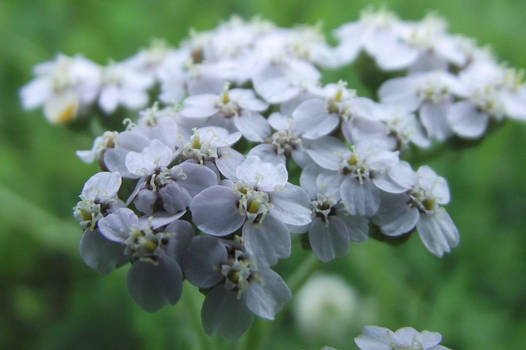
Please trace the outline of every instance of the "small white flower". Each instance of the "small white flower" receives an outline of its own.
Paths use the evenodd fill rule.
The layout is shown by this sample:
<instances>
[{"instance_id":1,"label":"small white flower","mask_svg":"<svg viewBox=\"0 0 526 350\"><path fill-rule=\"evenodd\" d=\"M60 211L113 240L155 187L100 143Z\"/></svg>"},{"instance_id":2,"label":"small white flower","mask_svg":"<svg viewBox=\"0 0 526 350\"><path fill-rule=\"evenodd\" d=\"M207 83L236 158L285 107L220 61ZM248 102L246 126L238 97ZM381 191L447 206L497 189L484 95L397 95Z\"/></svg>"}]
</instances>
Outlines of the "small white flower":
<instances>
[{"instance_id":1,"label":"small white flower","mask_svg":"<svg viewBox=\"0 0 526 350\"><path fill-rule=\"evenodd\" d=\"M100 67L81 56L70 57L60 54L54 60L37 65L34 69L35 79L20 89L20 95L23 107L26 109L30 109L43 106L45 116L50 122L59 124L66 123L76 118L79 111L87 107L95 98L99 90L100 78Z\"/></svg>"}]
</instances>

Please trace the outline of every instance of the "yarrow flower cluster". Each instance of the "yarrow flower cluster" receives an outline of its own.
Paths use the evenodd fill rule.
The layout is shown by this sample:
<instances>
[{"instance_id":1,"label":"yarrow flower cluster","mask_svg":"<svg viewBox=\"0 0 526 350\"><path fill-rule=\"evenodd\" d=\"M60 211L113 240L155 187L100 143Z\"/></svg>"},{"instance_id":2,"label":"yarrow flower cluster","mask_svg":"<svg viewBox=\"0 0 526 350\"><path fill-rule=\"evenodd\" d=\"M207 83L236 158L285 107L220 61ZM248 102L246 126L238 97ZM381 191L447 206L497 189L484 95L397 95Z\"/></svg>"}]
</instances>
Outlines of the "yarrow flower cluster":
<instances>
[{"instance_id":1,"label":"yarrow flower cluster","mask_svg":"<svg viewBox=\"0 0 526 350\"><path fill-rule=\"evenodd\" d=\"M84 231L78 251L87 265L104 274L130 262L127 284L130 295L147 312L177 303L184 279L206 294L201 314L205 332L237 338L248 328L255 316L271 320L291 298L291 291L272 266L291 255L291 234L305 234L313 252L323 263L347 255L351 242L362 242L368 239L371 226L387 237L407 236L416 229L425 247L439 258L459 244L458 230L444 207L451 200L447 181L426 165L415 169L402 157L407 149L427 146L455 135L467 139L481 137L490 124L508 117L526 121L526 87L519 72L499 64L491 54L475 45L471 40L447 33L445 23L433 15L419 22L401 21L391 12L366 10L358 21L343 25L334 32L339 44L330 47L317 27L279 28L267 21L233 19L208 32L194 33L176 49L159 41L128 59L102 67L80 56L60 56L35 68L36 78L20 90L24 108L43 107L46 118L55 123L65 123L96 109L109 116L120 107L133 111L148 106L122 131L108 131L95 139L92 149L76 152L84 162L98 162L102 171L88 179L73 213ZM370 56L382 71L403 70L407 75L385 81L378 91L379 101L358 96L344 81L323 85L319 68L338 68L352 62L361 51ZM369 329L357 342L362 349L379 348L361 344L391 337L394 348L412 348L414 341L423 342L420 348L431 349L426 335L403 330L383 334L377 329ZM152 101L148 96L158 90Z\"/></svg>"}]
</instances>

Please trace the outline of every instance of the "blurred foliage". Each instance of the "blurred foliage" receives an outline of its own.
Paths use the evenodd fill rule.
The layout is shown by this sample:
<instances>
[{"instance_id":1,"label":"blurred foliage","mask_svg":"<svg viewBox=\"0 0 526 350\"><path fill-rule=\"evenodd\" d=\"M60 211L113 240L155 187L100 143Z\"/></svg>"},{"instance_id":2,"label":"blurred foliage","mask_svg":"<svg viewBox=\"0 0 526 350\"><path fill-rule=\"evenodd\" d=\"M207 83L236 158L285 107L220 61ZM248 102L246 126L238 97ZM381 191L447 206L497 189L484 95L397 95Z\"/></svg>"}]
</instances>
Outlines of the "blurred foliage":
<instances>
[{"instance_id":1,"label":"blurred foliage","mask_svg":"<svg viewBox=\"0 0 526 350\"><path fill-rule=\"evenodd\" d=\"M18 89L30 79L32 65L53 58L58 51L68 54L81 53L100 63L128 57L157 37L176 44L189 33L189 28L210 29L234 13L247 18L257 15L283 26L322 22L326 32L347 21L356 19L361 9L375 1L307 1L295 0L198 2L146 0L1 0L0 8L0 179L0 349L196 349L207 347L191 332L201 296L188 287L178 306L150 315L134 305L125 288L125 268L109 276L100 275L85 266L75 250L81 231L71 217L71 211L84 182L97 168L80 163L72 151L91 147L92 135L47 124L40 111L22 112L18 100ZM274 323L261 321L258 327L271 333L262 339L261 349L317 349L329 342L340 350L355 349L352 339L366 322L396 328L407 325L442 332L446 345L454 349L524 349L526 342L526 237L524 228L526 208L526 126L510 122L490 135L479 147L460 151L450 150L429 163L450 182L452 202L448 209L460 229L461 245L441 261L427 252L416 235L400 246L392 246L372 240L352 247L349 257L324 265L319 269L342 275L357 291L360 308L343 339L313 339L300 334L289 311L282 313ZM449 21L451 31L464 34L491 45L499 56L518 68L526 68L526 42L522 34L526 2L514 0L409 0L389 2L389 7L405 19L420 19L432 8ZM353 67L327 74L327 81L345 78L363 94L371 94L358 80ZM306 255L297 241L292 259L281 262L277 269L286 276L292 274ZM218 337L211 341L220 348L231 349L234 345Z\"/></svg>"}]
</instances>

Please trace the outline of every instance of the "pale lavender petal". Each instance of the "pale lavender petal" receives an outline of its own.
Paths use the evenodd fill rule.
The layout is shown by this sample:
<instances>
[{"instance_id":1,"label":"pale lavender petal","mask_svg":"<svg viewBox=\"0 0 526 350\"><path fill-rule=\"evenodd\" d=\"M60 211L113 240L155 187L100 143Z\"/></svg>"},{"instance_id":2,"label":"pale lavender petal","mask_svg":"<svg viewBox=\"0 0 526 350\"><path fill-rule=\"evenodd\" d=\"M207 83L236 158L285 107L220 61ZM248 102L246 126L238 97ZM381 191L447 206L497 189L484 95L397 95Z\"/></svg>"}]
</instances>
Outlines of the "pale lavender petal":
<instances>
[{"instance_id":1,"label":"pale lavender petal","mask_svg":"<svg viewBox=\"0 0 526 350\"><path fill-rule=\"evenodd\" d=\"M216 185L209 188L196 195L191 202L190 209L192 213L192 219L194 223L201 231L216 236L225 236L239 229L243 223L245 219L239 212L237 206L240 196L230 188L223 186Z\"/></svg>"},{"instance_id":2,"label":"pale lavender petal","mask_svg":"<svg viewBox=\"0 0 526 350\"><path fill-rule=\"evenodd\" d=\"M267 215L261 224L254 224L247 221L243 227L243 239L247 252L264 266L271 266L276 264L279 259L289 257L291 250L291 239L287 227L282 223L271 215Z\"/></svg>"},{"instance_id":3,"label":"pale lavender petal","mask_svg":"<svg viewBox=\"0 0 526 350\"><path fill-rule=\"evenodd\" d=\"M156 264L151 262L138 260L133 263L127 275L127 287L131 296L138 305L146 311L151 312L155 312L165 306L176 304L181 295L182 289L182 273L176 261L166 256L162 255L156 258Z\"/></svg>"},{"instance_id":4,"label":"pale lavender petal","mask_svg":"<svg viewBox=\"0 0 526 350\"><path fill-rule=\"evenodd\" d=\"M258 270L257 274L259 278L251 281L243 294L243 298L247 306L253 313L262 318L269 320L273 320L275 316L291 298L291 291L281 277L275 272L269 269L264 268Z\"/></svg>"}]
</instances>

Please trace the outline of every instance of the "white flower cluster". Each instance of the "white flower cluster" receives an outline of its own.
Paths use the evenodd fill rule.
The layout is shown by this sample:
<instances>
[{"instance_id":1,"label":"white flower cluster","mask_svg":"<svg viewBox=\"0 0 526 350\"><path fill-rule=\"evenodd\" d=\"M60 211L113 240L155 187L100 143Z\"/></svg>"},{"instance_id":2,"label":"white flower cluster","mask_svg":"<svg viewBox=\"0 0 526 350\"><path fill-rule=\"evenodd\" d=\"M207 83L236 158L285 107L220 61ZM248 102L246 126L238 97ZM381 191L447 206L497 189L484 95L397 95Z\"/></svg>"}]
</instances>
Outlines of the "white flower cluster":
<instances>
[{"instance_id":1,"label":"white flower cluster","mask_svg":"<svg viewBox=\"0 0 526 350\"><path fill-rule=\"evenodd\" d=\"M526 88L515 71L500 67L493 57L463 38L447 34L444 23L431 16L420 22L403 22L387 11L365 12L359 21L344 25L335 32L340 44L331 48L316 28L283 29L261 20L245 22L235 18L206 33L195 33L176 50L158 43L127 60L102 68L79 56L71 58L59 56L55 61L36 66L37 78L21 90L24 107L44 106L45 117L54 122L66 122L96 104L105 113L113 113L119 105L132 110L149 104L148 90L157 84L160 93L152 107L139 113L140 117L121 132L107 132L95 139L92 150L77 152L84 162L98 161L103 171L88 179L73 213L85 230L78 249L86 264L104 274L130 261L127 284L131 296L144 310L153 311L178 301L184 278L206 294L201 316L207 334L217 333L235 339L249 327L254 315L271 320L292 295L284 281L271 267L291 254L291 233L307 233L312 250L323 263L347 255L351 243L367 240L371 224L385 236L397 237L410 234L416 229L427 250L440 257L459 243L459 232L443 207L450 199L447 182L426 165L415 170L399 156L410 146L427 147L433 140L444 140L453 134L469 138L481 136L490 120L506 117L526 119ZM359 96L343 82L321 85L319 67L338 67L351 62L362 48L383 70L406 69L409 75L384 82L379 91L381 103ZM301 176L289 178L289 170L301 168Z\"/></svg>"}]
</instances>

